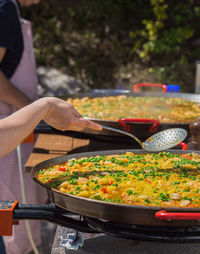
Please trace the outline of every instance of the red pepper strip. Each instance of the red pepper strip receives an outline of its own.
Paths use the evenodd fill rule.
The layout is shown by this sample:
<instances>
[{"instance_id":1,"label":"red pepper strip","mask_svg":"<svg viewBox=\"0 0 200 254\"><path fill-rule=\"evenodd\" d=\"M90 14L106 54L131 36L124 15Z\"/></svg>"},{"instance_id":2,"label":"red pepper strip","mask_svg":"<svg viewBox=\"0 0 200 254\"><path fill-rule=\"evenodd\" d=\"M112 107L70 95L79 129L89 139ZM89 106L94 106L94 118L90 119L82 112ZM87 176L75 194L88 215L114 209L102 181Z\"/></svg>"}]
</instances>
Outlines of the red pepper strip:
<instances>
[{"instance_id":1,"label":"red pepper strip","mask_svg":"<svg viewBox=\"0 0 200 254\"><path fill-rule=\"evenodd\" d=\"M149 180L145 179L144 181L151 184L152 182Z\"/></svg>"},{"instance_id":2,"label":"red pepper strip","mask_svg":"<svg viewBox=\"0 0 200 254\"><path fill-rule=\"evenodd\" d=\"M192 156L188 154L184 154L180 156L186 158L189 160L193 159L192 158Z\"/></svg>"},{"instance_id":3,"label":"red pepper strip","mask_svg":"<svg viewBox=\"0 0 200 254\"><path fill-rule=\"evenodd\" d=\"M100 189L102 190L101 191L104 193L108 193L108 190L104 187Z\"/></svg>"},{"instance_id":4,"label":"red pepper strip","mask_svg":"<svg viewBox=\"0 0 200 254\"><path fill-rule=\"evenodd\" d=\"M66 168L64 166L60 166L59 169L61 171L66 172Z\"/></svg>"}]
</instances>

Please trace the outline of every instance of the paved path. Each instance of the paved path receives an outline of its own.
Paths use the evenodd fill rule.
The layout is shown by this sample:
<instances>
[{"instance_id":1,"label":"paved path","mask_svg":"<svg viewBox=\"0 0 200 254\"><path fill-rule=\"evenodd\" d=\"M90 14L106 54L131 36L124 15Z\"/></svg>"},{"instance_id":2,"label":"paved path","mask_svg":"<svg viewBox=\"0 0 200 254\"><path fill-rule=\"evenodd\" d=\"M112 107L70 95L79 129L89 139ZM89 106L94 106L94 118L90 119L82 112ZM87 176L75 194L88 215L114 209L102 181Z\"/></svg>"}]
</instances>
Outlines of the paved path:
<instances>
[{"instance_id":1,"label":"paved path","mask_svg":"<svg viewBox=\"0 0 200 254\"><path fill-rule=\"evenodd\" d=\"M37 70L39 82L38 87L38 95L39 97L50 96L56 96L71 95L75 93L88 91L89 89L88 85L84 84L82 81L75 78L71 76L65 74L53 68L47 67L39 67Z\"/></svg>"}]
</instances>

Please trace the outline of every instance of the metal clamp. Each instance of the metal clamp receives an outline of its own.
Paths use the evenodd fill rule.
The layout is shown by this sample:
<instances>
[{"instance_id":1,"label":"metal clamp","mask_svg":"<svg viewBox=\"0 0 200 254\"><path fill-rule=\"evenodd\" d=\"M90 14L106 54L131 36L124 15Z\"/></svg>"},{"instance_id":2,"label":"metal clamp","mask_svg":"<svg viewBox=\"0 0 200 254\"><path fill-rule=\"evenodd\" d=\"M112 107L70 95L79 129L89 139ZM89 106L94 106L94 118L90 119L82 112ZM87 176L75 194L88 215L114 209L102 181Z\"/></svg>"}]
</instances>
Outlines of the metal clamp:
<instances>
[{"instance_id":1,"label":"metal clamp","mask_svg":"<svg viewBox=\"0 0 200 254\"><path fill-rule=\"evenodd\" d=\"M18 203L18 201L0 201L0 235L9 236L13 235L12 234L12 226L15 225L19 224L18 219L17 221L13 219L13 212Z\"/></svg>"},{"instance_id":2,"label":"metal clamp","mask_svg":"<svg viewBox=\"0 0 200 254\"><path fill-rule=\"evenodd\" d=\"M61 240L60 245L65 247L67 251L68 250L73 250L78 251L80 247L82 247L84 243L84 240L80 232L76 232L78 233L71 233L67 234L67 238L65 238L61 237Z\"/></svg>"}]
</instances>

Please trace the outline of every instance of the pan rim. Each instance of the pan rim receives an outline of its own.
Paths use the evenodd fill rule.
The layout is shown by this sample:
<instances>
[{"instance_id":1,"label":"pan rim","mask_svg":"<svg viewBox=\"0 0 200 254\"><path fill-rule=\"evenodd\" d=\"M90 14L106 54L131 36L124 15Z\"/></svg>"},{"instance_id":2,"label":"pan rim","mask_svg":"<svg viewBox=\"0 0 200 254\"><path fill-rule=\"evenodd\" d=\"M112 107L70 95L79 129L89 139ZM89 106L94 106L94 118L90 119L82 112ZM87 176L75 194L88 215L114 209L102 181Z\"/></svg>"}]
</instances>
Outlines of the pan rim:
<instances>
[{"instance_id":1,"label":"pan rim","mask_svg":"<svg viewBox=\"0 0 200 254\"><path fill-rule=\"evenodd\" d=\"M99 200L92 199L69 194L60 191L53 188L51 188L47 185L39 181L36 176L39 170L41 169L40 166L49 162L54 162L55 160L55 164L51 164L51 166L58 164L58 159L62 161L61 163L65 162L61 160L66 158L71 159L76 159L87 156L87 154L90 154L90 156L95 155L97 156L101 154L105 155L109 155L122 153L127 152L131 152L139 154L160 153L158 152L150 152L140 149L121 149L119 150L105 150L101 151L85 152L59 156L41 162L34 166L31 171L31 176L34 181L38 184L47 189L67 198L74 199L91 203L108 205L109 206L120 208L135 209L143 209L147 210L158 211L167 209L168 211L185 212L190 212L194 211L199 212L200 210L200 206L199 208L177 207L165 207L151 206L133 205L117 203L107 202ZM185 151L173 149L171 149L164 151L167 152L176 153L180 154L184 154L195 153L200 154L200 151L189 150L185 150Z\"/></svg>"}]
</instances>

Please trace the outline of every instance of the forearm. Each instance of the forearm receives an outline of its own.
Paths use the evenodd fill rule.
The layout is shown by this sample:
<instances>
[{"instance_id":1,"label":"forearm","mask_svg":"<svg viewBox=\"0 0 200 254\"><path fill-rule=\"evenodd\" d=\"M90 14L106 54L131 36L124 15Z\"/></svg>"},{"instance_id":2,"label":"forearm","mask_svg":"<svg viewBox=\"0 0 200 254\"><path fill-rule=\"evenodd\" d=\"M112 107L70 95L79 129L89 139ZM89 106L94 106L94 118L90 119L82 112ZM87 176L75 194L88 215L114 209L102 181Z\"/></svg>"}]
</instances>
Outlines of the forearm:
<instances>
[{"instance_id":1,"label":"forearm","mask_svg":"<svg viewBox=\"0 0 200 254\"><path fill-rule=\"evenodd\" d=\"M44 118L48 111L48 105L47 101L41 99L27 106L8 117L0 121L0 157L4 156L5 155L10 152L17 147L17 145L21 143L34 129L40 121Z\"/></svg>"},{"instance_id":2,"label":"forearm","mask_svg":"<svg viewBox=\"0 0 200 254\"><path fill-rule=\"evenodd\" d=\"M1 100L16 107L18 109L29 104L30 102L30 100L25 96L23 92L22 92L13 85L10 82L0 70L0 100Z\"/></svg>"},{"instance_id":3,"label":"forearm","mask_svg":"<svg viewBox=\"0 0 200 254\"><path fill-rule=\"evenodd\" d=\"M83 118L75 108L69 103L65 101L58 98L52 97L47 97L38 100L23 108L8 117L4 119L0 120L0 158L10 152L18 146L34 129L41 120L44 120L46 123L55 128L62 131L69 130L80 131L86 128L97 130L101 130L103 128L101 126L87 119Z\"/></svg>"}]
</instances>

